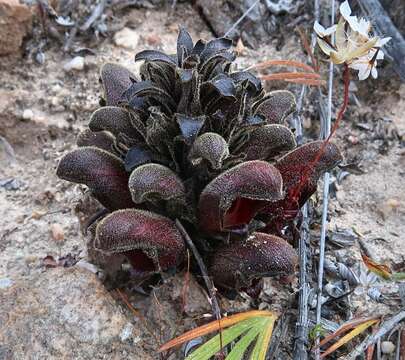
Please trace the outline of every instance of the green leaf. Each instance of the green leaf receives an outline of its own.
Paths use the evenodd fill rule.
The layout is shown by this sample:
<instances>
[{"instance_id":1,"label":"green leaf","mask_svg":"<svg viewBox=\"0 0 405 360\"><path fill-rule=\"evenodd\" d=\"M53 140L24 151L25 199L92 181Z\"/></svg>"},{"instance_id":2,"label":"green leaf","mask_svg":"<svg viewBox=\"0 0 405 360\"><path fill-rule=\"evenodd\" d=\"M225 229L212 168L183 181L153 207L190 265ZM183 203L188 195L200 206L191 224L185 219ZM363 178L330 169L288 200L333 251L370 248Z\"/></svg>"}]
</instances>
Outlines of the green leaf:
<instances>
[{"instance_id":1,"label":"green leaf","mask_svg":"<svg viewBox=\"0 0 405 360\"><path fill-rule=\"evenodd\" d=\"M317 337L322 336L322 338L325 334L325 330L322 326L322 324L317 324L310 330L308 336L310 340L315 340Z\"/></svg>"},{"instance_id":2,"label":"green leaf","mask_svg":"<svg viewBox=\"0 0 405 360\"><path fill-rule=\"evenodd\" d=\"M196 350L187 357L186 360L208 360L217 353L221 350L221 346L224 347L236 339L241 335L246 332L253 327L259 324L263 324L263 319L259 318L250 318L232 326L226 330L222 331L222 334L218 334Z\"/></svg>"},{"instance_id":3,"label":"green leaf","mask_svg":"<svg viewBox=\"0 0 405 360\"><path fill-rule=\"evenodd\" d=\"M260 332L261 328L261 326L254 326L244 335L241 338L235 345L232 350L226 358L225 360L243 360L244 354L247 349L249 346L255 339Z\"/></svg>"},{"instance_id":4,"label":"green leaf","mask_svg":"<svg viewBox=\"0 0 405 360\"><path fill-rule=\"evenodd\" d=\"M250 357L250 360L265 360L272 333L275 320L274 318L265 318L263 322L262 329L257 340L254 348Z\"/></svg>"},{"instance_id":5,"label":"green leaf","mask_svg":"<svg viewBox=\"0 0 405 360\"><path fill-rule=\"evenodd\" d=\"M185 360L207 360L216 354L224 347L233 341L237 342L226 359L227 360L242 360L245 353L251 343L259 336L259 345L256 344L251 360L264 360L266 356L273 329L274 324L278 316L271 311L253 310L222 318L221 320L216 320L189 331L166 343L160 347L159 352L165 351L179 345L191 340L211 333L217 331L222 331L188 356Z\"/></svg>"},{"instance_id":6,"label":"green leaf","mask_svg":"<svg viewBox=\"0 0 405 360\"><path fill-rule=\"evenodd\" d=\"M398 273L394 273L391 275L391 279L394 281L398 281L405 280L405 272L396 272Z\"/></svg>"}]
</instances>

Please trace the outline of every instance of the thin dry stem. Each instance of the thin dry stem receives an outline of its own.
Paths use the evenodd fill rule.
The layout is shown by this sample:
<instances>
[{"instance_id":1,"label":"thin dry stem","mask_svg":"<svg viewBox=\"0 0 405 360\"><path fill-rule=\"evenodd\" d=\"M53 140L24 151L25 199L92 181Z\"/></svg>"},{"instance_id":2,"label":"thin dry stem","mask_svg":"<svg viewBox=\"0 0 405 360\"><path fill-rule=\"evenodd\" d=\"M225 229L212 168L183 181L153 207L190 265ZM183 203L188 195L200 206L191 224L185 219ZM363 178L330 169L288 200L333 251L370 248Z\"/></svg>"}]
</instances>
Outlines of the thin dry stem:
<instances>
[{"instance_id":1,"label":"thin dry stem","mask_svg":"<svg viewBox=\"0 0 405 360\"><path fill-rule=\"evenodd\" d=\"M188 249L187 250L187 269L185 275L184 283L182 291L182 311L185 312L185 310L187 302L187 293L189 288L190 278L190 253Z\"/></svg>"},{"instance_id":2,"label":"thin dry stem","mask_svg":"<svg viewBox=\"0 0 405 360\"><path fill-rule=\"evenodd\" d=\"M187 244L191 250L199 266L200 270L208 291L210 298L211 305L213 313L218 322L220 330L221 328L221 313L219 305L216 296L215 291L216 293L215 287L212 281L208 275L208 271L207 270L204 262L195 245L180 221L176 218L176 225L184 238ZM222 331L219 331L220 339L220 343L221 353L219 354L223 355L222 347Z\"/></svg>"},{"instance_id":3,"label":"thin dry stem","mask_svg":"<svg viewBox=\"0 0 405 360\"><path fill-rule=\"evenodd\" d=\"M307 52L311 60L312 65L316 72L319 72L319 65L314 55L310 45L305 34L302 30L303 29L298 28L297 30L299 34L304 48Z\"/></svg>"},{"instance_id":4,"label":"thin dry stem","mask_svg":"<svg viewBox=\"0 0 405 360\"><path fill-rule=\"evenodd\" d=\"M261 62L251 66L247 68L247 70L256 69L262 69L267 68L273 66L289 66L303 69L309 72L315 72L314 68L306 64L297 61L291 60L266 60L268 61Z\"/></svg>"},{"instance_id":5,"label":"thin dry stem","mask_svg":"<svg viewBox=\"0 0 405 360\"><path fill-rule=\"evenodd\" d=\"M325 80L307 79L285 79L284 81L292 83L305 84L303 85L314 86L322 86L326 85L326 81Z\"/></svg>"},{"instance_id":6,"label":"thin dry stem","mask_svg":"<svg viewBox=\"0 0 405 360\"><path fill-rule=\"evenodd\" d=\"M320 75L316 73L298 72L280 72L282 73L277 73L265 75L260 76L260 79L265 80L276 80L295 79L301 79L299 78L306 79L320 79Z\"/></svg>"}]
</instances>

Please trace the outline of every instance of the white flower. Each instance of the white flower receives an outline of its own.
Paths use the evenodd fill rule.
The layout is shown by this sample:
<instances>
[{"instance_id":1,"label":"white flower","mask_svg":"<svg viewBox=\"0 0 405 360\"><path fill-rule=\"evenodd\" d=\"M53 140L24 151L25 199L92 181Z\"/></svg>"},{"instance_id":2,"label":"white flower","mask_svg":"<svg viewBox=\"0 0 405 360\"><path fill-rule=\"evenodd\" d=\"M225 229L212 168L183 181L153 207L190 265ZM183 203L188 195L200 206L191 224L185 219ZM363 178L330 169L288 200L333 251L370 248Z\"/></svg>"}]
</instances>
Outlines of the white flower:
<instances>
[{"instance_id":1,"label":"white flower","mask_svg":"<svg viewBox=\"0 0 405 360\"><path fill-rule=\"evenodd\" d=\"M382 47L392 39L391 37L385 37L387 38L379 39L377 42L376 47L382 48L380 47Z\"/></svg>"},{"instance_id":2,"label":"white flower","mask_svg":"<svg viewBox=\"0 0 405 360\"><path fill-rule=\"evenodd\" d=\"M365 56L354 60L349 66L351 68L358 71L359 80L363 80L367 79L370 75L375 79L379 76L376 68L377 66L377 60L382 60L384 57L384 53L379 49L374 49Z\"/></svg>"},{"instance_id":3,"label":"white flower","mask_svg":"<svg viewBox=\"0 0 405 360\"><path fill-rule=\"evenodd\" d=\"M351 15L352 11L347 0L340 5L340 12L341 16L337 25L334 25L326 29L319 23L315 21L314 29L317 35L317 42L321 49L330 59L335 64L345 64L354 69L359 71L359 80L365 79L371 74L375 79L378 75L376 70L377 60L383 59L384 55L381 49L391 38L380 38L371 34L371 23L363 18L358 19L357 16ZM332 42L333 36L331 35L335 35L335 41Z\"/></svg>"},{"instance_id":4,"label":"white flower","mask_svg":"<svg viewBox=\"0 0 405 360\"><path fill-rule=\"evenodd\" d=\"M371 30L371 23L362 17L359 21L357 17L358 16L351 16L351 12L352 12L349 4L347 0L346 1L342 3L339 9L340 11L341 16L346 20L352 30L357 32L363 36L368 38L369 33Z\"/></svg>"}]
</instances>

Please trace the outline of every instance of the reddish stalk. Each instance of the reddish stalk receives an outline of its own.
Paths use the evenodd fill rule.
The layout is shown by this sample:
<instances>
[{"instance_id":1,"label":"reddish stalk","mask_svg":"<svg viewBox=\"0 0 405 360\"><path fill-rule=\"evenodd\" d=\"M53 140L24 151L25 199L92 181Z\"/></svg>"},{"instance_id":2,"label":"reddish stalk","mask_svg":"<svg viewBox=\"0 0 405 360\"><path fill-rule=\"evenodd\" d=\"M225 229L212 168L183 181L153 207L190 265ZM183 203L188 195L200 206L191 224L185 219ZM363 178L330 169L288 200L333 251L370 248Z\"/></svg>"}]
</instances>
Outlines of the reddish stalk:
<instances>
[{"instance_id":1,"label":"reddish stalk","mask_svg":"<svg viewBox=\"0 0 405 360\"><path fill-rule=\"evenodd\" d=\"M306 184L308 180L315 165L319 162L322 155L324 154L326 147L339 126L348 105L349 95L350 74L348 65L344 63L344 71L343 75L344 81L344 98L343 103L338 113L337 117L329 135L323 143L321 148L314 159L307 167L304 171L301 180L296 188L292 192L292 199L295 203L298 201L301 191Z\"/></svg>"},{"instance_id":2,"label":"reddish stalk","mask_svg":"<svg viewBox=\"0 0 405 360\"><path fill-rule=\"evenodd\" d=\"M319 66L314 55L310 45L306 36L302 30L301 28L297 28L299 34L304 48L307 52L310 57L313 67L317 73L318 71L319 73Z\"/></svg>"}]
</instances>

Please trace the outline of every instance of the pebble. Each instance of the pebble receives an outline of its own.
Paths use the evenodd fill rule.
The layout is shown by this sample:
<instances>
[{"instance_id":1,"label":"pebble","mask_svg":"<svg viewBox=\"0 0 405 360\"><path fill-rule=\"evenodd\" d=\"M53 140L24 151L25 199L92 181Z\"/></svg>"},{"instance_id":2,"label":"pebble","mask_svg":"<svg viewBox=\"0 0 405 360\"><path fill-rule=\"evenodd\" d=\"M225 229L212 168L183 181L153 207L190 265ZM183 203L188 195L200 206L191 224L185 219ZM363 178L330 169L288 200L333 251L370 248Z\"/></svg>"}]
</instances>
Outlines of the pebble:
<instances>
[{"instance_id":1,"label":"pebble","mask_svg":"<svg viewBox=\"0 0 405 360\"><path fill-rule=\"evenodd\" d=\"M127 340L132 336L133 332L133 325L131 323L127 323L121 332L120 337L121 341L123 342Z\"/></svg>"},{"instance_id":2,"label":"pebble","mask_svg":"<svg viewBox=\"0 0 405 360\"><path fill-rule=\"evenodd\" d=\"M392 354L395 350L396 348L394 344L390 341L385 341L381 342L381 349L382 353L387 354Z\"/></svg>"},{"instance_id":3,"label":"pebble","mask_svg":"<svg viewBox=\"0 0 405 360\"><path fill-rule=\"evenodd\" d=\"M32 110L30 109L25 109L22 115L22 118L25 120L32 120L34 118L34 114Z\"/></svg>"},{"instance_id":4,"label":"pebble","mask_svg":"<svg viewBox=\"0 0 405 360\"><path fill-rule=\"evenodd\" d=\"M84 69L84 57L78 56L75 57L66 63L65 63L63 67L66 72L71 72L69 71L75 70L79 71Z\"/></svg>"},{"instance_id":5,"label":"pebble","mask_svg":"<svg viewBox=\"0 0 405 360\"><path fill-rule=\"evenodd\" d=\"M64 239L64 231L61 225L57 223L55 223L50 226L50 228L51 234L53 239L56 241L63 241Z\"/></svg>"},{"instance_id":6,"label":"pebble","mask_svg":"<svg viewBox=\"0 0 405 360\"><path fill-rule=\"evenodd\" d=\"M147 35L145 39L148 44L149 45L154 46L162 44L162 40L159 36L154 34L149 34L151 35Z\"/></svg>"},{"instance_id":7,"label":"pebble","mask_svg":"<svg viewBox=\"0 0 405 360\"><path fill-rule=\"evenodd\" d=\"M140 38L139 34L135 31L128 28L123 28L123 29L115 33L114 38L114 43L118 46L129 49L134 50L137 46Z\"/></svg>"},{"instance_id":8,"label":"pebble","mask_svg":"<svg viewBox=\"0 0 405 360\"><path fill-rule=\"evenodd\" d=\"M4 289L12 286L13 285L13 281L11 279L7 278L1 278L0 281L0 289Z\"/></svg>"},{"instance_id":9,"label":"pebble","mask_svg":"<svg viewBox=\"0 0 405 360\"><path fill-rule=\"evenodd\" d=\"M55 96L51 98L51 103L53 107L55 107L59 105L59 101L58 97Z\"/></svg>"},{"instance_id":10,"label":"pebble","mask_svg":"<svg viewBox=\"0 0 405 360\"><path fill-rule=\"evenodd\" d=\"M76 266L91 272L92 273L96 274L98 272L98 268L95 265L88 262L82 259L76 263Z\"/></svg>"}]
</instances>

